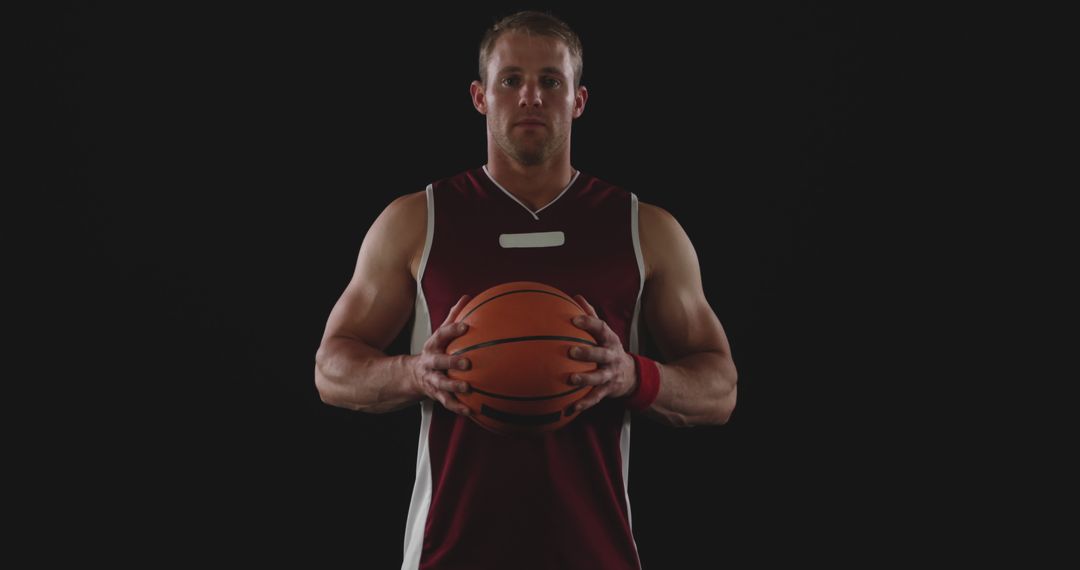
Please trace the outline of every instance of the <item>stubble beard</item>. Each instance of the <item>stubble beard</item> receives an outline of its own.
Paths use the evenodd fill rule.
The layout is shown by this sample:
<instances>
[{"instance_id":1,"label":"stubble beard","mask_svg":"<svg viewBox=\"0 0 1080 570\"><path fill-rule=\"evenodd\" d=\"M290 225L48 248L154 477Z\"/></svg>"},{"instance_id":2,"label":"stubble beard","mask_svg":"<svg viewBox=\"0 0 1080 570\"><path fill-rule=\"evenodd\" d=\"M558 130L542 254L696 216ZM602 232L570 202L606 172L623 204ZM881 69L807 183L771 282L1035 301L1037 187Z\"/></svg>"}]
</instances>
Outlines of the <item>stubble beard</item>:
<instances>
[{"instance_id":1,"label":"stubble beard","mask_svg":"<svg viewBox=\"0 0 1080 570\"><path fill-rule=\"evenodd\" d=\"M516 161L527 166L532 166L541 164L561 149L565 144L565 138L558 138L554 136L546 136L540 145L530 144L517 144L505 130L493 130L495 142L503 152Z\"/></svg>"}]
</instances>

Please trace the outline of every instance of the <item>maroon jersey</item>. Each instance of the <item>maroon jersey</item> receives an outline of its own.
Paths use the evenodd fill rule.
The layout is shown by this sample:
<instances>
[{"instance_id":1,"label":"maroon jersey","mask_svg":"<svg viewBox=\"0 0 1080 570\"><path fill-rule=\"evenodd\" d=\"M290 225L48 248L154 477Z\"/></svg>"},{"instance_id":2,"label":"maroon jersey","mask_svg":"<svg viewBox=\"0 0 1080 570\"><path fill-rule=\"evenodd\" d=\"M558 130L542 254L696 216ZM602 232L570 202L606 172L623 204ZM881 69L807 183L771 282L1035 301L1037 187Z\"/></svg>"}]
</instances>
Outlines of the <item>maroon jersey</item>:
<instances>
[{"instance_id":1,"label":"maroon jersey","mask_svg":"<svg viewBox=\"0 0 1080 570\"><path fill-rule=\"evenodd\" d=\"M636 570L641 568L632 531L627 489L631 424L629 411L617 400L605 399L556 431L536 436L510 436L493 433L429 400L423 400L415 481L405 536L403 570L576 570ZM484 166L433 183L427 187L427 236L420 264L411 350L416 355L462 294L474 296L495 285L513 281L537 281L557 287L569 295L582 294L620 338L624 349L638 352L637 326L644 275L637 221L638 203L636 195L580 171L552 202L534 212L494 181Z\"/></svg>"}]
</instances>

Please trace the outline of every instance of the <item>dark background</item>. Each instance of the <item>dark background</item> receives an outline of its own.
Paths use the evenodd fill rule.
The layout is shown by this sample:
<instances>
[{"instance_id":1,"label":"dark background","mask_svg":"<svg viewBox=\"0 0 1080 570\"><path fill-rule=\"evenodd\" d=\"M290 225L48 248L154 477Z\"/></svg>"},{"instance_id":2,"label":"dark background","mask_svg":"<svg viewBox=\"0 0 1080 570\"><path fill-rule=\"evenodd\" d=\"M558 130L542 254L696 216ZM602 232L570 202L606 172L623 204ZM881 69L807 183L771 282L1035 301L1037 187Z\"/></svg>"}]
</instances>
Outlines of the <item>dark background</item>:
<instances>
[{"instance_id":1,"label":"dark background","mask_svg":"<svg viewBox=\"0 0 1080 570\"><path fill-rule=\"evenodd\" d=\"M363 568L397 568L415 465L419 408L376 417L322 405L313 386L314 356L329 312L351 276L360 244L372 221L393 198L485 161L484 122L468 101L480 37L494 19L518 7L476 4L461 7L153 6L70 8L53 14L47 26L50 159L42 180L57 216L72 233L62 239L67 328L78 342L57 361L79 371L75 398L95 402L86 420L62 433L78 472L70 497L88 524L102 511L119 518L127 541L156 556L200 558L208 550L241 557L268 556L318 536L311 554L350 557ZM677 430L635 418L629 481L635 533L645 568L683 568L739 548L767 558L784 552L750 549L751 538L785 536L792 551L846 556L839 543L892 549L891 523L923 509L936 453L926 434L935 403L910 383L948 372L922 363L936 349L925 306L939 268L927 236L937 221L924 112L933 91L921 47L932 32L901 11L793 3L754 7L717 6L710 14L669 5L611 11L542 5L570 23L583 38L589 102L573 131L573 164L675 214L697 249L707 297L727 331L739 373L739 404L729 425ZM388 353L407 352L406 330Z\"/></svg>"}]
</instances>

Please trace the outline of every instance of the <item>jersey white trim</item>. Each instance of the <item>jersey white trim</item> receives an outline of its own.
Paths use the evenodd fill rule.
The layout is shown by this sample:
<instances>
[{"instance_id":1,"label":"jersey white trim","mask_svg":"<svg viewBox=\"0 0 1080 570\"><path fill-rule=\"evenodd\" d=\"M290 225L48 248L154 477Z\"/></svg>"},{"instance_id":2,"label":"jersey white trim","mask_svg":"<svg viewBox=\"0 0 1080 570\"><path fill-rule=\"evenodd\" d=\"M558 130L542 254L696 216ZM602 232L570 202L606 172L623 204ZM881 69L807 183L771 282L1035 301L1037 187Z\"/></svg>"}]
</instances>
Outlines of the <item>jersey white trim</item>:
<instances>
[{"instance_id":1,"label":"jersey white trim","mask_svg":"<svg viewBox=\"0 0 1080 570\"><path fill-rule=\"evenodd\" d=\"M639 348L638 327L643 289L646 277L645 272L639 232L639 202L636 194L630 192L631 200L631 233L635 256L639 272L639 289L632 320L629 338L630 352L638 352Z\"/></svg>"},{"instance_id":2,"label":"jersey white trim","mask_svg":"<svg viewBox=\"0 0 1080 570\"><path fill-rule=\"evenodd\" d=\"M404 541L404 552L402 570L418 570L421 558L424 532L432 497L432 478L428 440L432 415L432 401L426 399L421 402L421 418L416 467L416 476L407 519ZM435 216L433 186L429 184L426 189L427 209L427 226L425 244L418 272L415 311L410 350L411 355L422 353L423 346L432 333L432 326L425 295L421 286L433 240Z\"/></svg>"},{"instance_id":3,"label":"jersey white trim","mask_svg":"<svg viewBox=\"0 0 1080 570\"><path fill-rule=\"evenodd\" d=\"M426 235L424 248L418 269L416 283L417 283L415 313L410 347L413 355L421 352L423 345L432 334L432 330L428 308L421 283L422 283L434 236L434 205L433 186L429 184L425 190L427 207Z\"/></svg>"},{"instance_id":4,"label":"jersey white trim","mask_svg":"<svg viewBox=\"0 0 1080 570\"><path fill-rule=\"evenodd\" d=\"M645 280L645 273L639 233L639 202L636 194L630 192L631 200L631 209L630 223L632 240L639 273L639 289L631 323L631 329L629 335L629 351L635 353L639 352L638 324L641 311L642 296ZM633 534L632 511L629 496L628 487L631 423L631 410L625 410L620 440L620 447L622 462L622 471L628 519L631 531L631 536L638 561L638 567L640 568L640 559L636 539Z\"/></svg>"},{"instance_id":5,"label":"jersey white trim","mask_svg":"<svg viewBox=\"0 0 1080 570\"><path fill-rule=\"evenodd\" d=\"M494 179L490 173L486 164L482 167L484 172L493 183L508 196L524 208L536 220L540 219L537 214L550 206L559 200L574 183L580 174L580 171L576 171L570 182L557 197L543 207L534 212L514 195L508 191Z\"/></svg>"}]
</instances>

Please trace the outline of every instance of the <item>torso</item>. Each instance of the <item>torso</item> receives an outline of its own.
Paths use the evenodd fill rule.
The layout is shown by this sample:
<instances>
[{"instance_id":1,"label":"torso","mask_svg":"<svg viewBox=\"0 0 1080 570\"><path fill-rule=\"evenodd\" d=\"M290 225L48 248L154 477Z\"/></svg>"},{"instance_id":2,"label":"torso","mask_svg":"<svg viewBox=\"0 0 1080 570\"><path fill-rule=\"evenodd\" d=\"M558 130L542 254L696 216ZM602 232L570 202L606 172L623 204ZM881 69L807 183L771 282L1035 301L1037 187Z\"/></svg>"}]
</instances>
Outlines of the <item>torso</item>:
<instances>
[{"instance_id":1,"label":"torso","mask_svg":"<svg viewBox=\"0 0 1080 570\"><path fill-rule=\"evenodd\" d=\"M557 567L569 570L641 570L632 533L626 484L629 468L630 412L614 398L601 401L559 429L521 439L496 434L428 399L422 403L417 469L406 529L406 569L505 567L535 570ZM635 198L624 189L587 174L578 175L559 197L536 211L498 185L483 169L475 168L432 182L431 190L402 197L393 227L394 241L386 246L397 258L398 271L408 270L418 285L409 352L420 354L438 323L446 322L460 295L481 292L508 281L537 281L586 298L627 352L639 352L643 320L642 257L643 239L633 240L628 228ZM524 421L552 422L550 413L530 418L494 404L488 410ZM640 225L648 236L660 209L639 207ZM562 237L561 250L550 241L504 240L504 236L537 236ZM518 518L505 509L508 504L517 512L537 514ZM427 199L434 200L433 220L428 218ZM426 250L428 224L433 225L430 249ZM654 230L652 250L661 250Z\"/></svg>"}]
</instances>

